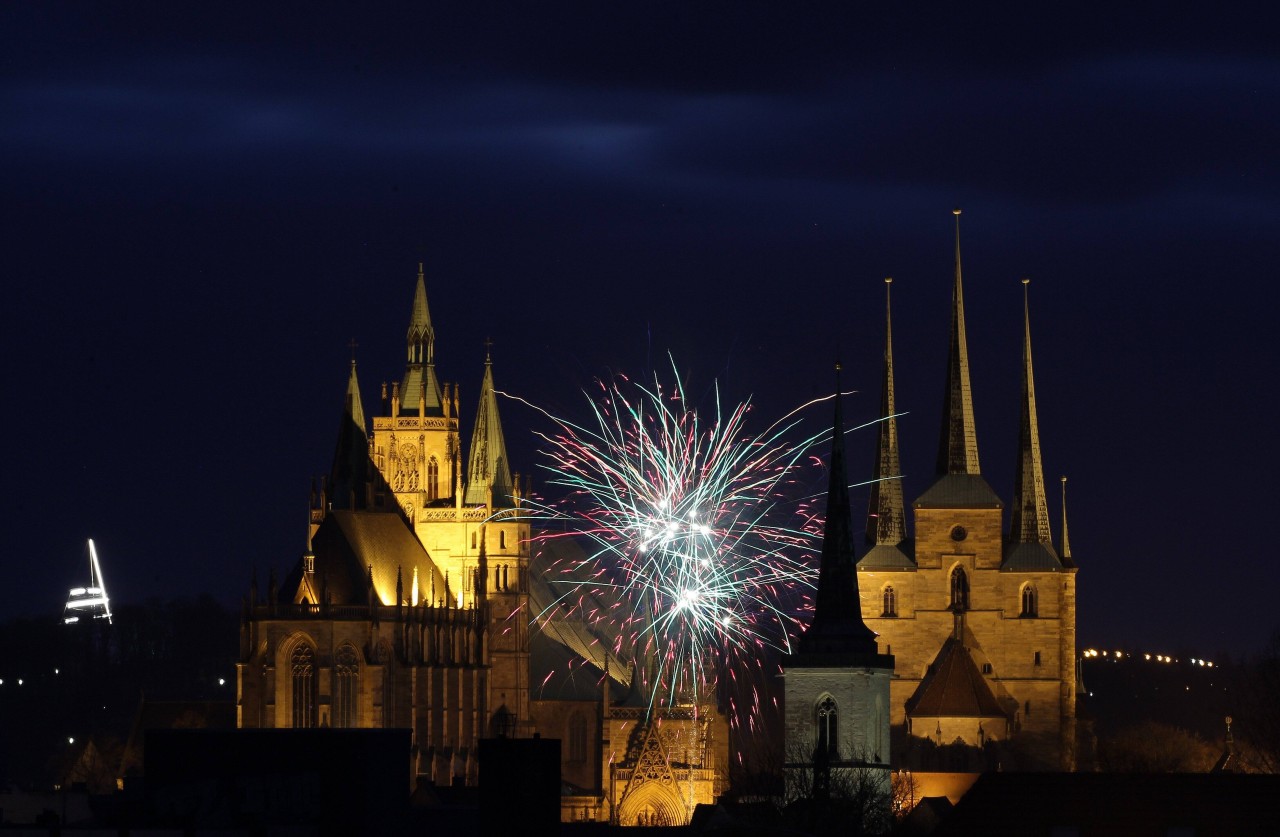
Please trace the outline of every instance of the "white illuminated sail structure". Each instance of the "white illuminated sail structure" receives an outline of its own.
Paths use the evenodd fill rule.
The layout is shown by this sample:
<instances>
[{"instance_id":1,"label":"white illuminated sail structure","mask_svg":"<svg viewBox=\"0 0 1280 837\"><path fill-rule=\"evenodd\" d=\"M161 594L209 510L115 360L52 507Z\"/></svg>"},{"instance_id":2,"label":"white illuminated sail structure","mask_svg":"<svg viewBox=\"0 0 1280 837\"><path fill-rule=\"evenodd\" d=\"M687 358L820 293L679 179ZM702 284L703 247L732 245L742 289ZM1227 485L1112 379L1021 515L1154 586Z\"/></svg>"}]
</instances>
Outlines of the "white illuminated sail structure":
<instances>
[{"instance_id":1,"label":"white illuminated sail structure","mask_svg":"<svg viewBox=\"0 0 1280 837\"><path fill-rule=\"evenodd\" d=\"M89 538L88 547L90 570L89 586L71 588L64 612L64 624L78 623L81 617L111 621L109 602L100 565L93 540Z\"/></svg>"}]
</instances>

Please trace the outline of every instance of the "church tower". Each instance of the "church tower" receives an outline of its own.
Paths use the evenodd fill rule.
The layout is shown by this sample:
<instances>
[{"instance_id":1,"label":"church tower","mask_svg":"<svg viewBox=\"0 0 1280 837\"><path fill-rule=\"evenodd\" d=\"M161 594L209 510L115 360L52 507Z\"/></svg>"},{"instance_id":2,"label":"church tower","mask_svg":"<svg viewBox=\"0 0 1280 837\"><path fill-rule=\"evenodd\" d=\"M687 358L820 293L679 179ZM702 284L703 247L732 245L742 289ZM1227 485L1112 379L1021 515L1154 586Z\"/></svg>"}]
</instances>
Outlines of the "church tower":
<instances>
[{"instance_id":1,"label":"church tower","mask_svg":"<svg viewBox=\"0 0 1280 837\"><path fill-rule=\"evenodd\" d=\"M866 625L859 610L859 581L855 560L844 447L844 434L838 373L837 377L827 507L820 569L813 619L800 639L795 653L784 657L784 763L788 797L826 800L850 785L854 771L876 770L888 792L890 680L894 669L894 657L878 651L876 634Z\"/></svg>"},{"instance_id":2,"label":"church tower","mask_svg":"<svg viewBox=\"0 0 1280 837\"><path fill-rule=\"evenodd\" d=\"M486 723L508 734L530 733L528 654L528 579L530 524L519 512L524 498L510 471L495 390L492 357L487 347L469 459L460 442L460 386L447 383L441 386L436 373L434 338L423 267L420 263L406 335L407 361L403 379L383 389L383 414L373 419L373 460L423 547L444 576L440 588L408 588L408 603L446 604L458 608L482 607L495 628L486 639L490 665L491 717Z\"/></svg>"},{"instance_id":3,"label":"church tower","mask_svg":"<svg viewBox=\"0 0 1280 837\"><path fill-rule=\"evenodd\" d=\"M959 240L959 213L956 209L955 258L947 371L936 478L914 503L914 539L907 539L894 523L893 495L885 489L898 461L892 399L885 403L875 474L879 491L873 493L867 532L870 547L859 563L864 618L894 653L899 664L891 689L892 722L912 736L943 746L959 743L980 749L996 742L1013 741L1016 758L999 762L1023 769L1070 769L1074 762L1075 567L1059 556L1051 543L1040 448L1025 290L1020 439L1009 533L1003 531L1003 504L984 477L980 468L970 375ZM886 391L892 393L892 353L886 327Z\"/></svg>"}]
</instances>

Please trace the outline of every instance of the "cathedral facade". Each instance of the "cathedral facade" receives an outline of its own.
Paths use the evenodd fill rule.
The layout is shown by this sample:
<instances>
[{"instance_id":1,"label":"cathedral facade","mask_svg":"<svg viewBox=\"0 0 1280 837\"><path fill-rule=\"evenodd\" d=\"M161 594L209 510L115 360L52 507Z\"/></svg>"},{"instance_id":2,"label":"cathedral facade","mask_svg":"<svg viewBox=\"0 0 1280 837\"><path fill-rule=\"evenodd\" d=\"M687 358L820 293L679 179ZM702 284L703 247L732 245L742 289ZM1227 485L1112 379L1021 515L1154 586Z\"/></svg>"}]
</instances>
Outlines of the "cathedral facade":
<instances>
[{"instance_id":1,"label":"cathedral facade","mask_svg":"<svg viewBox=\"0 0 1280 837\"><path fill-rule=\"evenodd\" d=\"M728 740L726 719L714 709L674 704L640 712L639 683L617 640L552 608L557 594L544 569L562 556L543 554L526 507L528 485L508 462L490 358L485 358L469 449L463 450L460 387L437 379L434 332L420 265L406 336L405 374L381 387L380 408L369 425L352 361L331 472L313 489L306 549L282 582L272 574L263 596L255 579L242 618L237 698L239 728L408 728L413 736L408 778L437 787L477 783L480 738L541 736L561 739L564 820L677 824L689 821L694 805L713 800L727 786ZM565 539L545 552L575 548Z\"/></svg>"},{"instance_id":2,"label":"cathedral facade","mask_svg":"<svg viewBox=\"0 0 1280 837\"><path fill-rule=\"evenodd\" d=\"M1007 530L1004 525L1004 504L986 481L980 467L971 388L962 284L957 210L956 249L947 379L936 478L913 503L914 537L908 535L895 415L892 340L886 295L886 340L881 424L866 533L867 547L858 564L861 615L897 663L890 691L891 720L908 742L926 740L938 748L957 744L1003 755L979 763L935 765L933 769L1074 769L1075 757L1076 671L1076 567L1070 555L1064 510L1060 548L1052 542L1036 410L1029 318L1025 303L1019 457Z\"/></svg>"}]
</instances>

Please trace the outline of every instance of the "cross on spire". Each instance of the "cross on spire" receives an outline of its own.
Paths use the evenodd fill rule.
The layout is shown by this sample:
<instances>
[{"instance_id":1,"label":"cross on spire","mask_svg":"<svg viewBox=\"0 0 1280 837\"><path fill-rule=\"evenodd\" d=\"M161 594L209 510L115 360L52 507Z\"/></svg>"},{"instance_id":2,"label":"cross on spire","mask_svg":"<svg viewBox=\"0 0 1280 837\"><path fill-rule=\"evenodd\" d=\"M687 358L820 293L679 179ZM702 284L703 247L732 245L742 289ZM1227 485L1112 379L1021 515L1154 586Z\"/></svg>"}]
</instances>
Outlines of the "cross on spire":
<instances>
[{"instance_id":1,"label":"cross on spire","mask_svg":"<svg viewBox=\"0 0 1280 837\"><path fill-rule=\"evenodd\" d=\"M354 364L355 362L355 353L358 346L358 343L353 336L347 344L351 354L351 363Z\"/></svg>"}]
</instances>

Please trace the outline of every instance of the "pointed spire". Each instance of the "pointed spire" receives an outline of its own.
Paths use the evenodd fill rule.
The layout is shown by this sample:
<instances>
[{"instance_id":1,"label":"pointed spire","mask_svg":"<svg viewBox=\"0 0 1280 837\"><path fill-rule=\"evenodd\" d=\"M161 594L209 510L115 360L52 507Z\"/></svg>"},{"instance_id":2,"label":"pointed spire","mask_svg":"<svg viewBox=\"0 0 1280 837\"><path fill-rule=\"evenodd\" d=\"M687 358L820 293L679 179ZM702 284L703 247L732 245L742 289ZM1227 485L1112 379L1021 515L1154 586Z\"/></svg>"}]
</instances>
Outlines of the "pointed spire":
<instances>
[{"instance_id":1,"label":"pointed spire","mask_svg":"<svg viewBox=\"0 0 1280 837\"><path fill-rule=\"evenodd\" d=\"M409 326L407 332L407 363L405 375L399 391L399 411L404 412L417 410L420 396L422 397L422 415L439 415L442 411L439 382L436 377L434 362L434 343L435 335L428 307L423 263L419 263L419 268Z\"/></svg>"},{"instance_id":2,"label":"pointed spire","mask_svg":"<svg viewBox=\"0 0 1280 837\"><path fill-rule=\"evenodd\" d=\"M1015 478L1014 494L1011 512L1011 540L1016 543L1052 545L1041 457L1034 386L1027 291L1030 279L1023 279L1024 297L1024 334L1021 411L1018 466Z\"/></svg>"},{"instance_id":3,"label":"pointed spire","mask_svg":"<svg viewBox=\"0 0 1280 837\"><path fill-rule=\"evenodd\" d=\"M884 545L895 546L905 540L905 512L899 453L895 403L890 303L891 276L885 279L886 293L886 338L885 349L878 451L871 485L866 540L869 545Z\"/></svg>"},{"instance_id":4,"label":"pointed spire","mask_svg":"<svg viewBox=\"0 0 1280 837\"><path fill-rule=\"evenodd\" d=\"M330 503L334 509L347 509L363 507L366 487L370 474L367 428L359 390L355 361L351 363L345 398L344 409L330 479Z\"/></svg>"},{"instance_id":5,"label":"pointed spire","mask_svg":"<svg viewBox=\"0 0 1280 837\"><path fill-rule=\"evenodd\" d=\"M832 447L823 544L813 620L801 639L800 652L833 652L876 655L875 633L862 620L852 533L852 517L850 508L844 445L844 428L841 404L840 366L837 362Z\"/></svg>"},{"instance_id":6,"label":"pointed spire","mask_svg":"<svg viewBox=\"0 0 1280 837\"><path fill-rule=\"evenodd\" d=\"M953 212L955 219L955 275L954 279L947 379L937 469L938 475L958 474L979 475L980 471L971 389L965 325L960 251L959 222L961 210L957 208Z\"/></svg>"},{"instance_id":7,"label":"pointed spire","mask_svg":"<svg viewBox=\"0 0 1280 837\"><path fill-rule=\"evenodd\" d=\"M511 506L512 482L493 380L492 363L489 353L490 342L486 340L486 360L471 447L465 501L467 505L493 504L498 507Z\"/></svg>"},{"instance_id":8,"label":"pointed spire","mask_svg":"<svg viewBox=\"0 0 1280 837\"><path fill-rule=\"evenodd\" d=\"M1066 491L1067 477L1064 475L1060 477L1061 483L1062 520L1061 529L1062 533L1061 538L1061 556L1064 563L1070 566L1072 562L1071 555L1068 532L1066 498Z\"/></svg>"}]
</instances>

